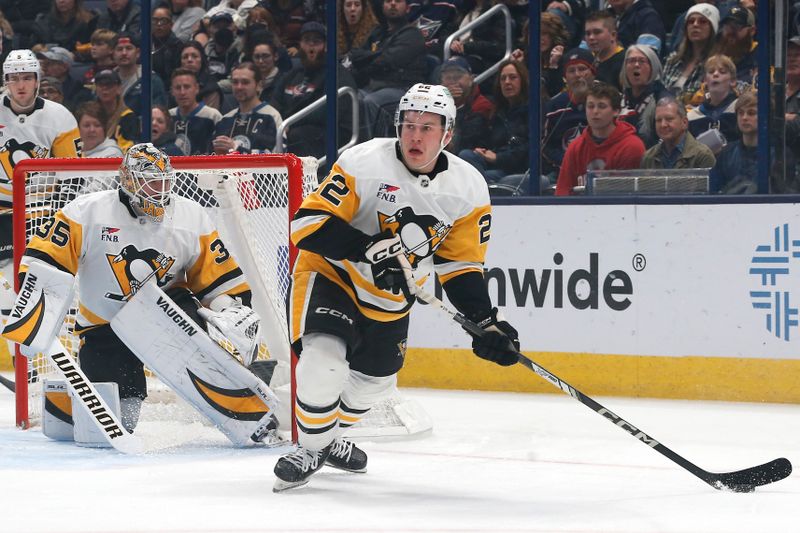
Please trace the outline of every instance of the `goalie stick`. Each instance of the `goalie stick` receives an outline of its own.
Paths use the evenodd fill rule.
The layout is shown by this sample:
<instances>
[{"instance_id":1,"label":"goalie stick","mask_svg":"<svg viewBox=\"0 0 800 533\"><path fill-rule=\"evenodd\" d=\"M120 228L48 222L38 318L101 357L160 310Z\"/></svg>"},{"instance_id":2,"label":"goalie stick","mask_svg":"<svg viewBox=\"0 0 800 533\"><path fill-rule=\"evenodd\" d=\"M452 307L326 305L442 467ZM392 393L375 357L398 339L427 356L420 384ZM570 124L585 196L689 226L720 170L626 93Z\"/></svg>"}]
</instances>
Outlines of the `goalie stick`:
<instances>
[{"instance_id":1,"label":"goalie stick","mask_svg":"<svg viewBox=\"0 0 800 533\"><path fill-rule=\"evenodd\" d=\"M0 376L0 384L1 384L5 387L12 392L16 392L15 382L1 375Z\"/></svg>"},{"instance_id":2,"label":"goalie stick","mask_svg":"<svg viewBox=\"0 0 800 533\"><path fill-rule=\"evenodd\" d=\"M753 492L756 487L765 485L787 478L792 473L792 465L787 458L778 458L761 465L731 472L718 473L710 472L699 467L592 399L524 355L517 352L518 359L521 364L625 431L641 442L655 450L714 488L720 490L729 490L735 492ZM484 330L461 314L450 309L439 299L419 288L415 296L422 301L443 311L470 333L480 336L485 334Z\"/></svg>"}]
</instances>

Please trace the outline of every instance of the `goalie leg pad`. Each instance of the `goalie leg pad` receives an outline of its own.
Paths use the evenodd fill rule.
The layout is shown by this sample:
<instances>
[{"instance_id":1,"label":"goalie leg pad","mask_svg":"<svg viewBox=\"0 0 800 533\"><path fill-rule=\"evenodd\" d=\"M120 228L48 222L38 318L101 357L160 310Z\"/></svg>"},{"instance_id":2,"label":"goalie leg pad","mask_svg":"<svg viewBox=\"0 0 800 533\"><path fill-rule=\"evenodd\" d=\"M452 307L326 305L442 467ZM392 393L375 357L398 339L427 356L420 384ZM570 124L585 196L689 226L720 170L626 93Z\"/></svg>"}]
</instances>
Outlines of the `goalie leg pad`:
<instances>
[{"instance_id":1,"label":"goalie leg pad","mask_svg":"<svg viewBox=\"0 0 800 533\"><path fill-rule=\"evenodd\" d=\"M390 395L395 388L397 380L395 375L379 377L370 376L351 369L341 397L340 411L339 415L341 428L346 428L355 424L368 412L371 407Z\"/></svg>"},{"instance_id":2,"label":"goalie leg pad","mask_svg":"<svg viewBox=\"0 0 800 533\"><path fill-rule=\"evenodd\" d=\"M29 353L43 352L49 348L53 339L57 336L67 312L73 301L74 287L74 276L39 261L35 261L30 264L21 287L3 330L3 337L30 348Z\"/></svg>"},{"instance_id":3,"label":"goalie leg pad","mask_svg":"<svg viewBox=\"0 0 800 533\"><path fill-rule=\"evenodd\" d=\"M263 433L264 428L271 423L273 414L277 408L277 399L267 385L212 340L199 325L154 284L145 284L126 304L111 322L112 329L136 356L177 394L203 414L235 444L241 446L252 444L252 435Z\"/></svg>"},{"instance_id":4,"label":"goalie leg pad","mask_svg":"<svg viewBox=\"0 0 800 533\"><path fill-rule=\"evenodd\" d=\"M78 400L73 396L72 400L73 404L72 407L74 426L74 438L75 442L78 446L89 447L107 448L111 446L108 440L94 422L92 421L91 416L86 410L77 405ZM93 383L97 391L106 403L118 420L120 416L120 403L118 389L118 384L111 382L105 382L103 383Z\"/></svg>"},{"instance_id":5,"label":"goalie leg pad","mask_svg":"<svg viewBox=\"0 0 800 533\"><path fill-rule=\"evenodd\" d=\"M44 379L42 386L43 390L42 399L42 433L48 438L59 441L74 441L74 429L72 401L66 382L59 379Z\"/></svg>"}]
</instances>

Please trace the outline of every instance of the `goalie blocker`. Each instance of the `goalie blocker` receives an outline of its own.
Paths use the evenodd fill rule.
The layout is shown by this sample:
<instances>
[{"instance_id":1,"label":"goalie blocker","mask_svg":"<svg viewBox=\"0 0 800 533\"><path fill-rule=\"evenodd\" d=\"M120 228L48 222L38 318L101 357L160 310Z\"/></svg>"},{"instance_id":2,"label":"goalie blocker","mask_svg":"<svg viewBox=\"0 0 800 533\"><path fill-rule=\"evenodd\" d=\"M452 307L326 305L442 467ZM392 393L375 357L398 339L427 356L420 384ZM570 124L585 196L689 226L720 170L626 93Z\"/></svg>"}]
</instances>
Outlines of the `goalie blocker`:
<instances>
[{"instance_id":1,"label":"goalie blocker","mask_svg":"<svg viewBox=\"0 0 800 533\"><path fill-rule=\"evenodd\" d=\"M244 446L260 440L275 427L274 417L279 402L268 385L210 338L204 329L155 284L147 283L133 296L111 322L112 330L144 364L176 393L207 418L237 446Z\"/></svg>"}]
</instances>

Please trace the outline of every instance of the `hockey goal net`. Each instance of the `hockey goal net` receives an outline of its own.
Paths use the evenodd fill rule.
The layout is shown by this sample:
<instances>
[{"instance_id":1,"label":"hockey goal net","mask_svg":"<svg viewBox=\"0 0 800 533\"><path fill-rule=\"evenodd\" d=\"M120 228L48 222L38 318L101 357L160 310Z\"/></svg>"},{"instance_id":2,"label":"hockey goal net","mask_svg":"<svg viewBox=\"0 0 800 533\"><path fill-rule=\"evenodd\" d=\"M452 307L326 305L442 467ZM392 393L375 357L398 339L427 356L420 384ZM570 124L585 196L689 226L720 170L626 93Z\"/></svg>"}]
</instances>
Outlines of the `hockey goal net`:
<instances>
[{"instance_id":1,"label":"hockey goal net","mask_svg":"<svg viewBox=\"0 0 800 533\"><path fill-rule=\"evenodd\" d=\"M296 438L289 408L293 399L293 363L286 328L285 298L289 283L290 266L294 263L296 252L289 239L289 221L304 197L317 185L316 160L286 154L265 155L194 156L171 158L177 174L173 193L195 200L206 208L227 247L236 259L251 286L254 310L262 317L263 339L266 349L260 351L259 358L277 360L279 364L272 384L283 401L282 423L293 428L292 439ZM55 212L80 195L118 187L119 158L103 159L28 159L16 165L14 177L14 253L15 275L29 239ZM407 435L430 429L430 424L424 412L413 402L405 400L395 392L393 396L377 407L350 431L359 436ZM45 379L57 377L56 370L50 367L42 355L29 360L16 353L16 418L18 427L29 428L40 420L44 402L42 385ZM77 300L68 314L60 334L61 341L70 353L76 357L79 344L73 330L77 307ZM155 377L148 375L149 400L168 404L177 400Z\"/></svg>"}]
</instances>

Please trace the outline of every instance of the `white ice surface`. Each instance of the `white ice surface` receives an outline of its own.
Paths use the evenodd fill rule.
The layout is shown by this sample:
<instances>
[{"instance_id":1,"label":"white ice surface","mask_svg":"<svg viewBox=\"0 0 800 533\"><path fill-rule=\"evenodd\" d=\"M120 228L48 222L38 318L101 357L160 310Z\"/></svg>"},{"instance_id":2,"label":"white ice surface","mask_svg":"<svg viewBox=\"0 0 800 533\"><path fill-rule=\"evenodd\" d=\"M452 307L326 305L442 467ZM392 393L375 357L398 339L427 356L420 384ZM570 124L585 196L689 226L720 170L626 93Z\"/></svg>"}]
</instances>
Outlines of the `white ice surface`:
<instances>
[{"instance_id":1,"label":"white ice surface","mask_svg":"<svg viewBox=\"0 0 800 533\"><path fill-rule=\"evenodd\" d=\"M0 532L180 532L184 533L282 531L337 532L389 531L640 532L800 532L800 478L798 474L749 494L718 492L566 395L550 395L404 390L404 395L422 403L434 420L434 431L423 438L360 443L369 455L369 472L353 475L324 467L305 488L274 495L272 468L282 450L232 449L221 434L199 423L144 422L138 432L153 451L140 456L124 456L112 450L87 449L48 440L37 430L21 431L14 428L12 394L0 388ZM599 398L599 402L704 469L729 472L785 456L800 466L800 406Z\"/></svg>"}]
</instances>

